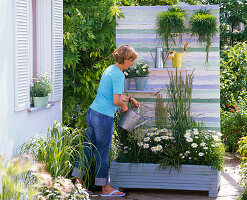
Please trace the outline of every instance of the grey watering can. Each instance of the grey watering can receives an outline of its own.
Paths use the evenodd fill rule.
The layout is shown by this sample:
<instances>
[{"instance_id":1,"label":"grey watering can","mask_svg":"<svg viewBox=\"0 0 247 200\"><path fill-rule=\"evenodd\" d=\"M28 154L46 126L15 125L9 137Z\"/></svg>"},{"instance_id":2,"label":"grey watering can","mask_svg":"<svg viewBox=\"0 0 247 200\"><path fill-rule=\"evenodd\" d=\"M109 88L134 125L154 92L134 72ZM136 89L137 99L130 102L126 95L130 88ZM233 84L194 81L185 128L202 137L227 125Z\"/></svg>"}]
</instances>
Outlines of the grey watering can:
<instances>
[{"instance_id":1,"label":"grey watering can","mask_svg":"<svg viewBox=\"0 0 247 200\"><path fill-rule=\"evenodd\" d=\"M163 48L161 47L156 47L156 54L155 61L151 52L150 53L152 57L154 62L155 62L155 68L164 68L164 65L166 61L169 54L168 50L164 56L163 52Z\"/></svg>"},{"instance_id":2,"label":"grey watering can","mask_svg":"<svg viewBox=\"0 0 247 200\"><path fill-rule=\"evenodd\" d=\"M139 127L140 126L144 124L151 119L148 119L138 124L137 124L139 121L141 117L140 112L140 108L135 109L129 108L128 111L124 112L122 116L119 121L118 125L122 128L130 132L133 132L134 129Z\"/></svg>"}]
</instances>

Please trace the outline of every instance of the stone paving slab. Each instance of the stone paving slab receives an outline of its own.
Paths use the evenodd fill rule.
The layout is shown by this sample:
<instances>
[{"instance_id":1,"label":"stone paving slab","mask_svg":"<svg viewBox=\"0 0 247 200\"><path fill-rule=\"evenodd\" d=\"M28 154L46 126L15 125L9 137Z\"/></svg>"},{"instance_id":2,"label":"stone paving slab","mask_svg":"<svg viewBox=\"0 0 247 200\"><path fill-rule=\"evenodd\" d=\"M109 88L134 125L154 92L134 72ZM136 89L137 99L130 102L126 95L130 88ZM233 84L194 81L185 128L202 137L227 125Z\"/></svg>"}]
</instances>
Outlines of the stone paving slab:
<instances>
[{"instance_id":1,"label":"stone paving slab","mask_svg":"<svg viewBox=\"0 0 247 200\"><path fill-rule=\"evenodd\" d=\"M226 154L225 159L225 168L221 175L221 185L219 193L217 198L212 198L208 197L208 192L204 191L193 191L171 190L166 190L132 189L126 189L122 190L126 193L125 197L99 197L100 192L98 191L94 192L94 195L90 196L90 200L121 200L119 199L126 200L182 200L235 200L238 196L242 189L239 183L240 177L239 173L240 169L240 160L236 157L235 157L230 154Z\"/></svg>"}]
</instances>

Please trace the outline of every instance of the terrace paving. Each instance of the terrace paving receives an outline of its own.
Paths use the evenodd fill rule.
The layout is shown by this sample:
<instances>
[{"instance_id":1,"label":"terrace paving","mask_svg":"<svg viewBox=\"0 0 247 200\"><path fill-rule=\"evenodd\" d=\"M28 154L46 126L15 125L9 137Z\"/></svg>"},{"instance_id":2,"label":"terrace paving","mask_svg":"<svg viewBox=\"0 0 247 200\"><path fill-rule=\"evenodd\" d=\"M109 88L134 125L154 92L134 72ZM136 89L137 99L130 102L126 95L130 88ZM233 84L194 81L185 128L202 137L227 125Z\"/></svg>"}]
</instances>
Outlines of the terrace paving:
<instances>
[{"instance_id":1,"label":"terrace paving","mask_svg":"<svg viewBox=\"0 0 247 200\"><path fill-rule=\"evenodd\" d=\"M96 191L93 196L92 194L90 197L91 200L100 200L98 199L107 200L121 200L119 199L126 200L124 199L131 200L236 200L238 196L242 189L239 183L240 177L239 173L240 169L240 159L230 154L226 154L225 159L225 170L221 174L221 185L219 193L217 198L212 198L208 197L208 192L204 191L193 191L171 190L166 190L132 189L126 189L122 190L126 193L126 197L100 197L100 191Z\"/></svg>"}]
</instances>

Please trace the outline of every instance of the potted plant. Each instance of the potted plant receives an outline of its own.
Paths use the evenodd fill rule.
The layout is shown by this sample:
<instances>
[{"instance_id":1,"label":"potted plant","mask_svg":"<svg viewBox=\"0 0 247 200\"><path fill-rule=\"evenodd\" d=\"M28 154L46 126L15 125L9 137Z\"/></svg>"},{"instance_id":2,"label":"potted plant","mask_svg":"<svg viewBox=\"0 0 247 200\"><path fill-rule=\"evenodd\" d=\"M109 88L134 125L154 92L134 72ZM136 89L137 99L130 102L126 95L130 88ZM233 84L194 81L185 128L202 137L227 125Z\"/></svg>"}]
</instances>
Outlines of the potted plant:
<instances>
[{"instance_id":1,"label":"potted plant","mask_svg":"<svg viewBox=\"0 0 247 200\"><path fill-rule=\"evenodd\" d=\"M149 70L149 66L146 61L140 61L136 63L134 68L130 69L132 70L131 74L132 73L135 79L136 89L137 90L146 90L147 88L148 78Z\"/></svg>"},{"instance_id":2,"label":"potted plant","mask_svg":"<svg viewBox=\"0 0 247 200\"><path fill-rule=\"evenodd\" d=\"M217 31L217 26L216 17L213 15L208 12L210 11L204 10L197 10L191 17L189 21L190 22L191 30L191 34L194 35L198 37L198 41L202 43L205 42L206 42L206 53L207 51L206 58L206 62L208 62L208 57L209 49L211 45L211 40L215 35Z\"/></svg>"},{"instance_id":3,"label":"potted plant","mask_svg":"<svg viewBox=\"0 0 247 200\"><path fill-rule=\"evenodd\" d=\"M134 72L132 68L130 68L126 70L123 70L123 72L125 76L124 89L125 91L129 90L130 83L130 79L134 77Z\"/></svg>"},{"instance_id":4,"label":"potted plant","mask_svg":"<svg viewBox=\"0 0 247 200\"><path fill-rule=\"evenodd\" d=\"M33 99L34 107L43 107L48 105L48 96L52 91L52 86L50 78L44 75L41 75L34 79L32 86L31 84L31 87L30 94Z\"/></svg>"},{"instance_id":5,"label":"potted plant","mask_svg":"<svg viewBox=\"0 0 247 200\"><path fill-rule=\"evenodd\" d=\"M171 39L172 40L174 44L176 44L175 39L175 38L179 38L179 42L182 42L182 35L185 31L185 24L184 26L185 18L185 14L184 10L178 7L172 7L167 11L161 12L157 17L156 21L156 25L157 27L156 32L158 36L161 40L163 42L163 40L168 51L169 47L169 39ZM164 46L163 44L161 45Z\"/></svg>"}]
</instances>

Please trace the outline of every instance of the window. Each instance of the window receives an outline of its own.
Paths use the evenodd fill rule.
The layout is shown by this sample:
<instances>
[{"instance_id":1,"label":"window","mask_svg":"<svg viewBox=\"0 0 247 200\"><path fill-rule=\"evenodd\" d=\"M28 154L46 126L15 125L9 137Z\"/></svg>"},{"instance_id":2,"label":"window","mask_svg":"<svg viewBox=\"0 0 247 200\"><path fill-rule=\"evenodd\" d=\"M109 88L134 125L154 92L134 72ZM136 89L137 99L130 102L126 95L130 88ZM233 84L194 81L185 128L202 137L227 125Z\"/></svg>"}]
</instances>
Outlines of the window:
<instances>
[{"instance_id":1,"label":"window","mask_svg":"<svg viewBox=\"0 0 247 200\"><path fill-rule=\"evenodd\" d=\"M14 23L14 28L15 32L14 36L15 62L15 111L19 111L27 109L30 104L30 85L33 77L34 77L38 74L47 73L52 76L53 88L53 92L50 99L52 101L57 101L62 99L63 81L62 82L63 72L63 17L63 0L15 0Z\"/></svg>"}]
</instances>

